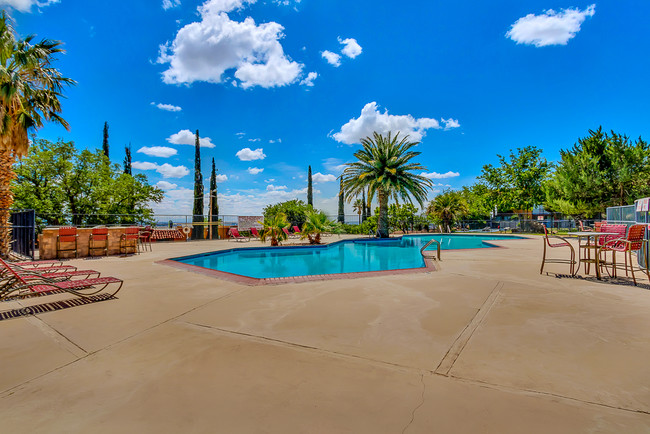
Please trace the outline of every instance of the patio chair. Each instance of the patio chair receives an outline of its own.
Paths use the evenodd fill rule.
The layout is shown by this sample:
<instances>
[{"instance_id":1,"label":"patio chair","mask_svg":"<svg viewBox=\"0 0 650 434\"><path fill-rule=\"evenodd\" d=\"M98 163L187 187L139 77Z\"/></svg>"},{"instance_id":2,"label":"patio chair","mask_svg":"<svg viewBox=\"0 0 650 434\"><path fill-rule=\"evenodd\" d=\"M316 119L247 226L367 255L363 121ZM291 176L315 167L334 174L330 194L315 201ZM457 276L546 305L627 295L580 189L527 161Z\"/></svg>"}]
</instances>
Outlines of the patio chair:
<instances>
[{"instance_id":1,"label":"patio chair","mask_svg":"<svg viewBox=\"0 0 650 434\"><path fill-rule=\"evenodd\" d=\"M601 227L603 224L607 224L607 221L600 221L598 222L594 222L594 231L600 232L601 231Z\"/></svg>"},{"instance_id":2,"label":"patio chair","mask_svg":"<svg viewBox=\"0 0 650 434\"><path fill-rule=\"evenodd\" d=\"M139 229L137 226L134 226L125 228L125 232L121 235L120 240L120 252L126 256L130 249L133 249L133 254L138 253Z\"/></svg>"},{"instance_id":3,"label":"patio chair","mask_svg":"<svg viewBox=\"0 0 650 434\"><path fill-rule=\"evenodd\" d=\"M580 220L577 222L579 223L579 227L580 231L587 232L593 231L593 229L589 227L585 227L583 222L584 221Z\"/></svg>"},{"instance_id":4,"label":"patio chair","mask_svg":"<svg viewBox=\"0 0 650 434\"><path fill-rule=\"evenodd\" d=\"M12 263L12 265L16 265L19 266L24 267L28 266L36 268L42 266L50 266L59 265L59 266L63 265L62 261L58 260L40 260L36 261L24 261Z\"/></svg>"},{"instance_id":5,"label":"patio chair","mask_svg":"<svg viewBox=\"0 0 650 434\"><path fill-rule=\"evenodd\" d=\"M238 230L234 228L230 228L229 233L229 237L230 235L229 241L233 239L236 241L241 242L246 242L250 241L250 237L245 237L240 234Z\"/></svg>"},{"instance_id":6,"label":"patio chair","mask_svg":"<svg viewBox=\"0 0 650 434\"><path fill-rule=\"evenodd\" d=\"M556 235L549 235L546 225L542 225L544 230L543 247L543 256L540 270L540 274L542 274L546 263L561 263L570 265L570 274L574 275L574 267L576 264L575 251L573 247L566 239ZM561 248L566 246L570 251L570 259L547 259L547 249L554 248ZM551 239L559 240L559 242L551 242Z\"/></svg>"},{"instance_id":7,"label":"patio chair","mask_svg":"<svg viewBox=\"0 0 650 434\"><path fill-rule=\"evenodd\" d=\"M108 228L104 227L93 228L89 238L89 255L94 257L94 251L98 250L102 250L107 257L108 255Z\"/></svg>"},{"instance_id":8,"label":"patio chair","mask_svg":"<svg viewBox=\"0 0 650 434\"><path fill-rule=\"evenodd\" d=\"M293 232L294 234L299 236L301 235L301 231L299 227L295 225L291 228L293 228Z\"/></svg>"},{"instance_id":9,"label":"patio chair","mask_svg":"<svg viewBox=\"0 0 650 434\"><path fill-rule=\"evenodd\" d=\"M152 251L152 241L151 243L153 230L151 226L145 226L144 228L139 230L139 243L143 248L144 251L146 251L148 245L149 251Z\"/></svg>"},{"instance_id":10,"label":"patio chair","mask_svg":"<svg viewBox=\"0 0 650 434\"><path fill-rule=\"evenodd\" d=\"M251 231L252 236L257 237L255 238L261 239L261 236L258 231L257 228L253 227L252 226Z\"/></svg>"},{"instance_id":11,"label":"patio chair","mask_svg":"<svg viewBox=\"0 0 650 434\"><path fill-rule=\"evenodd\" d=\"M56 246L56 254L58 259L61 252L74 252L75 258L78 257L78 252L77 248L78 244L78 236L76 227L60 227L58 232Z\"/></svg>"},{"instance_id":12,"label":"patio chair","mask_svg":"<svg viewBox=\"0 0 650 434\"><path fill-rule=\"evenodd\" d=\"M628 275L628 265L633 278L634 286L637 284L634 272L634 265L632 261L632 252L638 252L643 246L646 225L637 224L630 227L626 237L615 238L605 241L598 252L612 252L612 263L603 263L607 271L607 266L612 266L612 273L607 272L613 277L617 277L616 269L621 265L616 263L616 252L624 253L624 268L627 277ZM650 273L646 268L645 272L650 281Z\"/></svg>"},{"instance_id":13,"label":"patio chair","mask_svg":"<svg viewBox=\"0 0 650 434\"><path fill-rule=\"evenodd\" d=\"M11 275L13 280L10 284L6 284L0 288L0 301L12 298L43 294L58 291L63 291L81 297L85 298L102 293L107 288L112 284L119 284L116 290L107 294L108 298L114 296L121 288L123 284L123 280L112 277L103 277L78 280L64 280L64 281L53 279L43 276L23 276L8 265L4 260L0 259L0 266Z\"/></svg>"}]
</instances>

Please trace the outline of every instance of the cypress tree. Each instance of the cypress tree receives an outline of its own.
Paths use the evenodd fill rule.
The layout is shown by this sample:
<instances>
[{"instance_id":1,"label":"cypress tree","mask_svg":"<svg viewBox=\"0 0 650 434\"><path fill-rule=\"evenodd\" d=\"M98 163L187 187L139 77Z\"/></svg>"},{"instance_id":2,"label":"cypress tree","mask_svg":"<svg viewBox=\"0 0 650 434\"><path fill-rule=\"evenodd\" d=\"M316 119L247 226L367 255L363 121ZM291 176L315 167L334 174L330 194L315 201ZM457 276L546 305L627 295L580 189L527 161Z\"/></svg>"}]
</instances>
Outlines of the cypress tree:
<instances>
[{"instance_id":1,"label":"cypress tree","mask_svg":"<svg viewBox=\"0 0 650 434\"><path fill-rule=\"evenodd\" d=\"M307 204L312 206L313 208L313 199L312 178L312 171L311 166L309 166L308 171L308 177L307 198Z\"/></svg>"},{"instance_id":2,"label":"cypress tree","mask_svg":"<svg viewBox=\"0 0 650 434\"><path fill-rule=\"evenodd\" d=\"M108 136L109 138L108 129L108 122L105 122L103 130L103 152L108 159L109 157L109 149Z\"/></svg>"},{"instance_id":3,"label":"cypress tree","mask_svg":"<svg viewBox=\"0 0 650 434\"><path fill-rule=\"evenodd\" d=\"M219 210L217 198L217 185L216 174L215 161L212 157L212 170L210 180L210 193L211 201L212 207L211 205L212 222L218 221Z\"/></svg>"},{"instance_id":4,"label":"cypress tree","mask_svg":"<svg viewBox=\"0 0 650 434\"><path fill-rule=\"evenodd\" d=\"M362 217L362 222L366 220L368 216L367 213L367 206L365 193L365 189L363 189L362 192L362 214L361 219Z\"/></svg>"},{"instance_id":5,"label":"cypress tree","mask_svg":"<svg viewBox=\"0 0 650 434\"><path fill-rule=\"evenodd\" d=\"M132 175L132 162L131 149L131 145L129 142L129 146L126 146L125 149L124 171L125 174Z\"/></svg>"},{"instance_id":6,"label":"cypress tree","mask_svg":"<svg viewBox=\"0 0 650 434\"><path fill-rule=\"evenodd\" d=\"M343 179L341 176L340 181L339 203L338 206L338 220L340 223L344 223L345 221L344 206L344 198L343 183Z\"/></svg>"},{"instance_id":7,"label":"cypress tree","mask_svg":"<svg viewBox=\"0 0 650 434\"><path fill-rule=\"evenodd\" d=\"M200 148L199 131L197 128L195 138L195 172L194 195L193 222L204 222L204 218L203 214L204 210L203 191L203 181L201 171ZM204 225L193 225L193 239L204 239Z\"/></svg>"}]
</instances>

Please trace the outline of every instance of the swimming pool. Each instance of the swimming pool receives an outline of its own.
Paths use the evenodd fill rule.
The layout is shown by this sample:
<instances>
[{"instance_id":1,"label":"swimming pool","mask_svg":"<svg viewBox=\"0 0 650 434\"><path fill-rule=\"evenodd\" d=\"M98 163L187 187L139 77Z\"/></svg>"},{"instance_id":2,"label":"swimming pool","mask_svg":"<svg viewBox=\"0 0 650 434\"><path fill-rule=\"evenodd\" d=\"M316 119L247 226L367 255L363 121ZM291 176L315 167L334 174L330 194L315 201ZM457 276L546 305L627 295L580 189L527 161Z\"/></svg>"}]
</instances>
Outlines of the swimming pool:
<instances>
[{"instance_id":1,"label":"swimming pool","mask_svg":"<svg viewBox=\"0 0 650 434\"><path fill-rule=\"evenodd\" d=\"M182 257L172 259L180 263L257 279L280 278L316 275L409 269L426 267L419 249L433 238L439 241L443 250L489 248L494 246L487 241L521 238L514 236L490 235L408 235L403 237L383 240L379 239L369 239L347 240L319 246L240 248ZM435 244L426 249L435 249Z\"/></svg>"}]
</instances>

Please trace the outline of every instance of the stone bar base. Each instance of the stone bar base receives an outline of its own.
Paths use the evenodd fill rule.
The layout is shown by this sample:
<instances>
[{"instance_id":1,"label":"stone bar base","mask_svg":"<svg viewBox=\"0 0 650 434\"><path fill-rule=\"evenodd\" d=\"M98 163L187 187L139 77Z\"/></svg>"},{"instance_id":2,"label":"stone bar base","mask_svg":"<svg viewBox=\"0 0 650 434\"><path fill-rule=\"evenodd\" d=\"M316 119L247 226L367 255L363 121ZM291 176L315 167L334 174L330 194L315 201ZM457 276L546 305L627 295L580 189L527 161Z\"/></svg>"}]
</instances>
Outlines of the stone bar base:
<instances>
[{"instance_id":1,"label":"stone bar base","mask_svg":"<svg viewBox=\"0 0 650 434\"><path fill-rule=\"evenodd\" d=\"M39 236L39 259L57 259L56 245L58 233L58 228L45 228ZM108 227L108 255L120 255L120 237L125 231L125 227ZM92 232L92 228L79 228L77 231L78 236L77 243L77 257L89 257L89 237ZM74 251L60 252L60 258L75 258ZM93 249L94 256L101 256L106 253L101 249ZM64 243L63 248L72 248L73 243ZM133 250L129 248L129 253Z\"/></svg>"}]
</instances>

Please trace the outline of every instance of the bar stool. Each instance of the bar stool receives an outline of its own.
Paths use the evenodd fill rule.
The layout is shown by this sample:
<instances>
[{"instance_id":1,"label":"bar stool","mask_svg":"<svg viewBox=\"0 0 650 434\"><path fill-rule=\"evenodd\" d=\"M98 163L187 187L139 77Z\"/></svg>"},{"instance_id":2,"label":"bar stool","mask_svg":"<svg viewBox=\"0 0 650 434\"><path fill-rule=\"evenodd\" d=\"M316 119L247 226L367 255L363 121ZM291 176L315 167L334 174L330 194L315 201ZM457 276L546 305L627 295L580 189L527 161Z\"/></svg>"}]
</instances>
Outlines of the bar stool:
<instances>
[{"instance_id":1,"label":"bar stool","mask_svg":"<svg viewBox=\"0 0 650 434\"><path fill-rule=\"evenodd\" d=\"M120 240L120 253L126 255L131 247L133 250L133 254L138 252L139 229L137 226L125 228L125 232L121 235Z\"/></svg>"},{"instance_id":2,"label":"bar stool","mask_svg":"<svg viewBox=\"0 0 650 434\"><path fill-rule=\"evenodd\" d=\"M75 258L79 257L78 256L77 243L78 240L77 229L76 227L60 227L59 232L57 236L57 252L56 254L59 259L59 252L75 252Z\"/></svg>"},{"instance_id":3,"label":"bar stool","mask_svg":"<svg viewBox=\"0 0 650 434\"><path fill-rule=\"evenodd\" d=\"M93 252L100 249L103 250L105 255L108 256L108 228L104 227L99 227L97 228L93 228L91 233L89 237L89 255L94 256Z\"/></svg>"}]
</instances>

